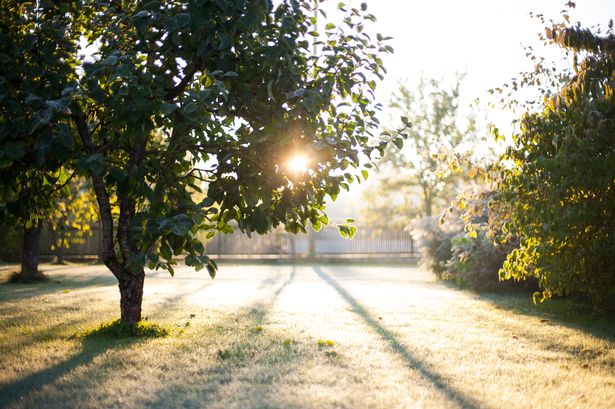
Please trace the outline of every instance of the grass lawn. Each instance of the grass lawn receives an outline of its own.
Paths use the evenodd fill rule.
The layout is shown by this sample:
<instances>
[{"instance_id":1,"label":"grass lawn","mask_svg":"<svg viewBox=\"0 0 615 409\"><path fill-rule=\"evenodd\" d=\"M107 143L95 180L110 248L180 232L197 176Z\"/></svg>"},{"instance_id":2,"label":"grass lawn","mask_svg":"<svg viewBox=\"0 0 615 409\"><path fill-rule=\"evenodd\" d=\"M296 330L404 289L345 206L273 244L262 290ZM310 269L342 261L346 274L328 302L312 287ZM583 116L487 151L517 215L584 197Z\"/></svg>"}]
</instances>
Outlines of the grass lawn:
<instances>
[{"instance_id":1,"label":"grass lawn","mask_svg":"<svg viewBox=\"0 0 615 409\"><path fill-rule=\"evenodd\" d=\"M573 312L570 303L559 301L534 307L528 295L477 295L435 282L431 275L416 267L331 265L224 265L213 282L205 273L180 268L173 279L165 273L149 273L146 279L144 316L173 329L170 337L112 339L82 335L85 331L119 316L119 293L113 277L101 266L42 266L52 280L43 284L0 284L0 407L17 408L120 408L143 407L166 408L402 408L411 407L442 408L466 407L471 408L615 408L615 319ZM1 269L0 280L8 278L8 269Z\"/></svg>"}]
</instances>

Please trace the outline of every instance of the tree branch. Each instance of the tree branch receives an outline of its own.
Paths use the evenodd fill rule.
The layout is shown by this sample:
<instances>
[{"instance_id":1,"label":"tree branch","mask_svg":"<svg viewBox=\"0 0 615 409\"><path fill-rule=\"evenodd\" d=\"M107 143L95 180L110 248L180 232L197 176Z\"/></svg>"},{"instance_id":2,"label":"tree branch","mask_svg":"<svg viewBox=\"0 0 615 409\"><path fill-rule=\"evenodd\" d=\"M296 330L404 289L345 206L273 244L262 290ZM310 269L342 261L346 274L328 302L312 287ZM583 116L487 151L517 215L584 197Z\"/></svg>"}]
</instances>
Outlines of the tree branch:
<instances>
[{"instance_id":1,"label":"tree branch","mask_svg":"<svg viewBox=\"0 0 615 409\"><path fill-rule=\"evenodd\" d=\"M193 78L196 72L198 71L201 64L201 60L197 59L191 66L187 71L182 79L176 86L169 90L165 96L165 101L169 102L173 101L176 97L182 93Z\"/></svg>"},{"instance_id":2,"label":"tree branch","mask_svg":"<svg viewBox=\"0 0 615 409\"><path fill-rule=\"evenodd\" d=\"M91 178L99 207L102 229L102 258L104 263L112 272L118 280L122 280L126 278L126 271L118 261L114 249L114 243L113 220L109 196L105 186L104 179L100 176L92 173ZM73 114L72 117L80 137L88 154L92 154L96 153L86 119L80 114Z\"/></svg>"}]
</instances>

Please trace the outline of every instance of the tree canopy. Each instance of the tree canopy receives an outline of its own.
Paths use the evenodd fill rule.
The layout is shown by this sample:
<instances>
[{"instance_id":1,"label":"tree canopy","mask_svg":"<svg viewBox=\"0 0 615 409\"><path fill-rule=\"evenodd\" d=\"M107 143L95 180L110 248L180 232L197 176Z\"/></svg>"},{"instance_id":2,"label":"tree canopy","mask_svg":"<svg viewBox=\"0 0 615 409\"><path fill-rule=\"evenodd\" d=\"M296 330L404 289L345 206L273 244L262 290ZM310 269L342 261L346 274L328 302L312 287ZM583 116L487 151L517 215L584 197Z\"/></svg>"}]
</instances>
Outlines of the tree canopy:
<instances>
[{"instance_id":1,"label":"tree canopy","mask_svg":"<svg viewBox=\"0 0 615 409\"><path fill-rule=\"evenodd\" d=\"M140 319L144 267L174 271L174 257L186 253L186 264L200 268L206 267L213 278L217 266L206 254L196 233L210 235L231 230L233 221L243 233L264 233L282 223L291 232L304 231L308 222L317 227L327 221L323 206L327 195L334 196L356 178L363 158L384 150L387 141L376 140L377 118L373 92L384 71L380 55L393 51L380 34L373 38L364 29L374 18L363 3L359 9L338 4L343 20L320 25L325 33L317 32L317 22L328 18L316 9L319 2L287 0L274 4L266 0L117 1L74 2L62 1L21 2L3 1L0 26L0 164L3 168L2 185L10 190L4 206L14 213L50 203L43 191L64 185L72 170L90 178L96 195L103 236L103 260L120 282L122 319L132 324ZM313 159L305 173L294 173L284 166L288 158L299 151ZM206 191L204 199L195 201L195 192ZM33 190L24 181L46 188Z\"/></svg>"}]
</instances>

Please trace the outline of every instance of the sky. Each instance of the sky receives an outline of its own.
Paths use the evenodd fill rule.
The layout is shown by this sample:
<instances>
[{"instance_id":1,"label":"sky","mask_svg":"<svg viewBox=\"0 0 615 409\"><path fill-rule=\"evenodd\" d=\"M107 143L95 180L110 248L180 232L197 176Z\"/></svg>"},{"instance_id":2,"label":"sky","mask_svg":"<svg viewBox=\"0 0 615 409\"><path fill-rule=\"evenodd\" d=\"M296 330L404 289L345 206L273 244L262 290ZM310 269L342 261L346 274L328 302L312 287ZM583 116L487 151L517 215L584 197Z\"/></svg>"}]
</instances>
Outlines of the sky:
<instances>
[{"instance_id":1,"label":"sky","mask_svg":"<svg viewBox=\"0 0 615 409\"><path fill-rule=\"evenodd\" d=\"M429 1L401 0L367 0L368 10L378 18L374 29L384 35L394 37L391 43L396 52L384 60L389 74L379 89L379 97L386 99L387 94L394 88L398 79L408 79L412 82L422 75L451 77L458 71L466 71L465 92L472 95L469 99L483 96L488 89L499 86L522 71L531 68L532 64L525 56L523 45L541 45L536 33L543 31L540 22L529 17L529 12L541 13L560 22L560 11L566 7L563 0L522 0L508 1L486 0L433 0ZM615 0L579 0L575 9L570 9L571 21L580 20L586 27L598 23L606 24L608 20L615 17Z\"/></svg>"},{"instance_id":2,"label":"sky","mask_svg":"<svg viewBox=\"0 0 615 409\"><path fill-rule=\"evenodd\" d=\"M422 75L452 80L456 72L465 72L466 76L462 90L462 99L469 105L477 98L486 101L488 97L487 90L501 86L521 72L532 69L532 62L525 56L524 45L530 45L539 50L538 55L558 55L557 50L543 49L537 34L544 29L538 20L530 18L530 12L541 13L557 22L561 21L561 10L568 8L571 21L581 21L582 25L587 27L597 24L606 25L611 18L615 19L615 0L578 0L575 9L569 9L563 0L517 0L513 1L483 0L367 0L357 1L345 1L357 7L362 2L367 2L368 10L378 18L372 29L386 36L393 36L391 44L395 50L394 55L387 55L384 59L388 74L377 90L377 99L384 105L400 80L415 84ZM342 194L336 203L329 206L329 214L334 219L356 216L362 189L362 185L353 185L350 194ZM484 113L502 130L510 129L510 123L514 116L508 111L488 110ZM325 9L334 8L338 0L328 0L322 5ZM386 122L386 111L381 119Z\"/></svg>"}]
</instances>

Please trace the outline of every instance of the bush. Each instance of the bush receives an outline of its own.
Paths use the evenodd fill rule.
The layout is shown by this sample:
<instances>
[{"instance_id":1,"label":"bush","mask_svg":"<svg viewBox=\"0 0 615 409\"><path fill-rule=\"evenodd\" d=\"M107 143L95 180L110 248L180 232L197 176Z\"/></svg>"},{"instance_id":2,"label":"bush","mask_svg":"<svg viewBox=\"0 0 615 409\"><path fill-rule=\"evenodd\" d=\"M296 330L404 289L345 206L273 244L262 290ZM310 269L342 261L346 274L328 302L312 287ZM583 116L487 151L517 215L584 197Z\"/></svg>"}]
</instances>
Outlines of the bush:
<instances>
[{"instance_id":1,"label":"bush","mask_svg":"<svg viewBox=\"0 0 615 409\"><path fill-rule=\"evenodd\" d=\"M500 183L501 201L510 207L510 220L506 229L520 237L520 247L511 252L501 271L502 279L520 279L536 277L543 292L535 294L535 301L543 301L555 295L582 294L591 300L595 307L615 306L615 120L615 53L615 37L599 37L586 30L568 29L553 35L557 42L574 50L587 52L590 56L577 66L577 75L553 98L547 100L542 112L526 115L522 118L520 134L514 136L514 144L503 157Z\"/></svg>"},{"instance_id":2,"label":"bush","mask_svg":"<svg viewBox=\"0 0 615 409\"><path fill-rule=\"evenodd\" d=\"M508 254L518 246L518 241L514 236L503 231L507 213L503 206L492 206L493 199L498 193L479 186L467 190L461 194L440 219L432 218L424 218L415 222L413 232L421 244L421 258L422 264L436 274L438 278L454 282L459 285L476 290L510 289L524 287L515 282L501 282L499 272Z\"/></svg>"},{"instance_id":3,"label":"bush","mask_svg":"<svg viewBox=\"0 0 615 409\"><path fill-rule=\"evenodd\" d=\"M475 237L471 237L465 232L455 235L451 241L451 257L446 264L446 269L442 279L454 281L459 285L466 286L475 290L492 290L510 288L512 282L501 282L498 273L504 262L510 249L508 245L496 245L493 238L488 236L484 228L480 228Z\"/></svg>"},{"instance_id":4,"label":"bush","mask_svg":"<svg viewBox=\"0 0 615 409\"><path fill-rule=\"evenodd\" d=\"M412 225L412 233L414 238L418 240L420 244L421 264L433 272L439 278L444 278L447 264L451 257L451 241L461 230L461 226L441 224L439 218L433 217L425 217L420 219L415 220Z\"/></svg>"}]
</instances>

